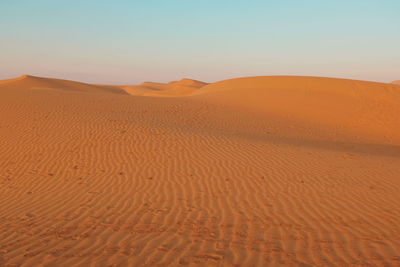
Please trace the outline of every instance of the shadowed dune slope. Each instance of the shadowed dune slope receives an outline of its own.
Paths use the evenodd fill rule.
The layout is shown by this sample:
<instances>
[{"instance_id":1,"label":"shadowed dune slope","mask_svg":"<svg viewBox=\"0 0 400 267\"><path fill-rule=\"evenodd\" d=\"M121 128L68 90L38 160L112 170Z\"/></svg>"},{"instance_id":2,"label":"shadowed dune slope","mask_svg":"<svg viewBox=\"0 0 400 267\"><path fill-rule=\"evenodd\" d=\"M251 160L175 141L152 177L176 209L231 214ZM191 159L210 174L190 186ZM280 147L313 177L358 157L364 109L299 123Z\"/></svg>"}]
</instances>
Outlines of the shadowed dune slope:
<instances>
[{"instance_id":1,"label":"shadowed dune slope","mask_svg":"<svg viewBox=\"0 0 400 267\"><path fill-rule=\"evenodd\" d=\"M55 79L23 77L0 82L0 266L116 266L363 266L400 266L400 197L399 86L395 85L336 79L304 77L258 77L235 79L208 85L189 80L162 85L147 82L143 91L157 93L183 87L185 96L178 92L176 97L151 97L121 94L121 86L90 85Z\"/></svg>"},{"instance_id":2,"label":"shadowed dune slope","mask_svg":"<svg viewBox=\"0 0 400 267\"><path fill-rule=\"evenodd\" d=\"M13 79L4 80L0 80L0 88L15 89L23 89L46 90L60 90L71 91L90 92L94 93L97 92L101 92L123 94L127 94L124 90L116 86L99 85L95 85L67 80L51 78L45 78L27 75L23 75Z\"/></svg>"}]
</instances>

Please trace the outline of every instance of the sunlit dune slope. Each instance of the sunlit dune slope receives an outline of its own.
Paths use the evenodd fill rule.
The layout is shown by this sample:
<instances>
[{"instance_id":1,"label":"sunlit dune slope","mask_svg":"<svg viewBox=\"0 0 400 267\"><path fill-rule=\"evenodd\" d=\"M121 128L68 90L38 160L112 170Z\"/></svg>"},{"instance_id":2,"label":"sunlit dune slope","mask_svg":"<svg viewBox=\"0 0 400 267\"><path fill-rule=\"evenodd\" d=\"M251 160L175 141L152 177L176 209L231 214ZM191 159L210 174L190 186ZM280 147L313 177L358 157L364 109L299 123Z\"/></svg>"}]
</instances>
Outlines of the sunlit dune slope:
<instances>
[{"instance_id":1,"label":"sunlit dune slope","mask_svg":"<svg viewBox=\"0 0 400 267\"><path fill-rule=\"evenodd\" d=\"M43 78L32 76L24 75L17 78L0 81L0 88L17 89L47 89L77 92L96 92L124 94L134 96L163 97L189 97L188 99L230 109L230 112L251 113L263 120L277 121L281 125L289 126L287 130L292 127L298 127L297 135L301 135L300 127L308 130L312 128L320 134L325 133L334 137L341 134L362 140L378 140L385 143L400 142L400 133L399 129L400 121L400 105L400 91L398 85L343 79L316 77L288 76L269 76L249 77L226 80L210 84L185 78L178 81L166 83L145 82L139 85L97 85L52 78Z\"/></svg>"},{"instance_id":2,"label":"sunlit dune slope","mask_svg":"<svg viewBox=\"0 0 400 267\"><path fill-rule=\"evenodd\" d=\"M116 86L99 85L95 85L84 83L67 80L51 78L45 78L27 75L23 75L14 79L2 80L0 82L0 88L15 89L23 89L46 90L62 90L69 91L92 92L104 92L122 94L127 94L124 90Z\"/></svg>"},{"instance_id":3,"label":"sunlit dune slope","mask_svg":"<svg viewBox=\"0 0 400 267\"><path fill-rule=\"evenodd\" d=\"M398 85L400 85L400 80L395 80L397 81L393 81L392 83Z\"/></svg>"},{"instance_id":4,"label":"sunlit dune slope","mask_svg":"<svg viewBox=\"0 0 400 267\"><path fill-rule=\"evenodd\" d=\"M400 141L400 91L398 86L390 84L342 79L313 77L283 76L266 76L264 77L252 77L227 80L205 86L196 92L195 98L220 106L228 107L240 112L250 112L261 115L266 119L270 118L279 119L284 123L295 123L305 126L317 126L329 132L339 132L361 138L368 138L377 139L383 142Z\"/></svg>"}]
</instances>

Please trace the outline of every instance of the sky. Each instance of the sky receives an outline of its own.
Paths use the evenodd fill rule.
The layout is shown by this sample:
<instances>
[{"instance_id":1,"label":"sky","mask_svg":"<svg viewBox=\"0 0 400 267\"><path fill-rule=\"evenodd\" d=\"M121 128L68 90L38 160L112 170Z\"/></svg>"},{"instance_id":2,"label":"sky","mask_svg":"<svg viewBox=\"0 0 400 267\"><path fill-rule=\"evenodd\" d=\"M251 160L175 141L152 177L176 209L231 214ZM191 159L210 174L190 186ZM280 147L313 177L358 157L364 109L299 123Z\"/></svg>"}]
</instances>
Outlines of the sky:
<instances>
[{"instance_id":1,"label":"sky","mask_svg":"<svg viewBox=\"0 0 400 267\"><path fill-rule=\"evenodd\" d=\"M133 84L145 81L167 82L185 77L211 82L237 77L267 75L300 75L338 77L387 82L400 79L400 0L394 0L17 0L0 0L0 80L25 74L47 77L55 77L87 82L121 84Z\"/></svg>"}]
</instances>

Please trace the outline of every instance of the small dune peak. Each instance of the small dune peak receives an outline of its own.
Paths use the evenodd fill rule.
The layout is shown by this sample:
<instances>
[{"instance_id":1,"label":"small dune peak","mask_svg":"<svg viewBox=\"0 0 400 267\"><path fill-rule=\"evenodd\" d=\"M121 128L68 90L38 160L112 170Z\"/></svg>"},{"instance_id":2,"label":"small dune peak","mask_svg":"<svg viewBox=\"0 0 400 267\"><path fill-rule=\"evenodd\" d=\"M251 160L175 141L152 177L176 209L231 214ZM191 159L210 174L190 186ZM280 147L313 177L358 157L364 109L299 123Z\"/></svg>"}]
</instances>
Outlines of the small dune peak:
<instances>
[{"instance_id":1,"label":"small dune peak","mask_svg":"<svg viewBox=\"0 0 400 267\"><path fill-rule=\"evenodd\" d=\"M22 75L16 78L18 80L28 80L38 78L40 78L35 76L25 74L23 75Z\"/></svg>"},{"instance_id":2,"label":"small dune peak","mask_svg":"<svg viewBox=\"0 0 400 267\"><path fill-rule=\"evenodd\" d=\"M186 78L182 78L181 80L177 81L170 82L170 84L173 84L182 86L186 86L199 88L207 84L207 83L202 82L197 80Z\"/></svg>"},{"instance_id":3,"label":"small dune peak","mask_svg":"<svg viewBox=\"0 0 400 267\"><path fill-rule=\"evenodd\" d=\"M178 83L185 84L189 84L201 82L199 81L187 78L183 78L177 82L180 82Z\"/></svg>"},{"instance_id":4,"label":"small dune peak","mask_svg":"<svg viewBox=\"0 0 400 267\"><path fill-rule=\"evenodd\" d=\"M197 82L195 80L187 78L182 78L182 79L178 81L181 83L186 83Z\"/></svg>"},{"instance_id":5,"label":"small dune peak","mask_svg":"<svg viewBox=\"0 0 400 267\"><path fill-rule=\"evenodd\" d=\"M25 75L27 74L23 75L13 78L1 80L0 81L1 84L8 83L13 83L30 82L34 80L36 80L40 77L30 76L32 75Z\"/></svg>"},{"instance_id":6,"label":"small dune peak","mask_svg":"<svg viewBox=\"0 0 400 267\"><path fill-rule=\"evenodd\" d=\"M393 81L392 84L400 85L400 80L395 80L397 81Z\"/></svg>"}]
</instances>

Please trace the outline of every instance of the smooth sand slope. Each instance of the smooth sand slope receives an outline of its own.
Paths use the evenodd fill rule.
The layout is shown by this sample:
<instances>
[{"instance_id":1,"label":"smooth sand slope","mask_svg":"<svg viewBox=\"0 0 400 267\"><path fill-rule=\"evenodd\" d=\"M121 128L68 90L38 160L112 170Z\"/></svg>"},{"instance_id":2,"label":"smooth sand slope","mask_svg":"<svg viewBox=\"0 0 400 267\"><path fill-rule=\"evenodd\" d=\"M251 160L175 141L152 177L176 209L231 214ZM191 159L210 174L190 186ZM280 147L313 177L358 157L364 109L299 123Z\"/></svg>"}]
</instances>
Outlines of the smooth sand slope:
<instances>
[{"instance_id":1,"label":"smooth sand slope","mask_svg":"<svg viewBox=\"0 0 400 267\"><path fill-rule=\"evenodd\" d=\"M300 77L258 77L234 79L208 85L187 79L169 84L146 83L139 86L115 86L93 85L61 80L25 76L0 82L0 266L400 266L400 89L399 85L324 78Z\"/></svg>"},{"instance_id":2,"label":"smooth sand slope","mask_svg":"<svg viewBox=\"0 0 400 267\"><path fill-rule=\"evenodd\" d=\"M393 85L394 84L400 85L400 80L395 80L397 81L393 81Z\"/></svg>"},{"instance_id":3,"label":"smooth sand slope","mask_svg":"<svg viewBox=\"0 0 400 267\"><path fill-rule=\"evenodd\" d=\"M23 75L13 79L4 80L0 80L0 88L12 89L19 90L17 89L27 90L25 89L34 90L59 90L81 92L99 93L100 92L106 93L127 94L123 89L115 86L99 85L95 85L84 83L66 80L50 78L44 78L33 76L27 75Z\"/></svg>"},{"instance_id":4,"label":"smooth sand slope","mask_svg":"<svg viewBox=\"0 0 400 267\"><path fill-rule=\"evenodd\" d=\"M211 84L202 88L197 93L205 95L200 97L210 103L231 108L235 110L253 112L262 116L261 120L270 119L270 120L279 119L281 127L293 127L294 122L298 128L318 127L318 131L313 131L309 133L314 139L318 135L328 135L333 138L338 135L346 135L354 139L367 140L386 143L400 143L400 131L398 131L400 124L399 108L400 90L398 86L379 83L329 78L276 76L274 77L256 77L233 79ZM290 131L293 135L298 137L300 133Z\"/></svg>"}]
</instances>

